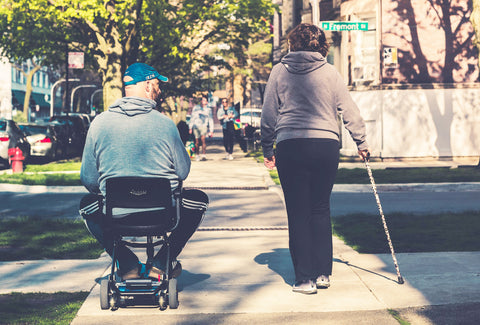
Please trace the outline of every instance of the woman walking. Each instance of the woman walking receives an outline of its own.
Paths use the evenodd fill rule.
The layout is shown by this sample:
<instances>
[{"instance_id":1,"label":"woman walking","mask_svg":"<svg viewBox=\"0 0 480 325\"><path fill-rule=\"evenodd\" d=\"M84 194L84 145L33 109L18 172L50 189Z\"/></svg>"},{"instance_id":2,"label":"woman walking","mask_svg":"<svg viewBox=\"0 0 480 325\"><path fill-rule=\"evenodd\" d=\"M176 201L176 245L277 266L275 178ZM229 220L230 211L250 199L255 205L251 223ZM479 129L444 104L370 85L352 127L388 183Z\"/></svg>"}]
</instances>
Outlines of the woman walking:
<instances>
[{"instance_id":1,"label":"woman walking","mask_svg":"<svg viewBox=\"0 0 480 325\"><path fill-rule=\"evenodd\" d=\"M229 160L233 160L233 156L232 156L234 144L235 131L234 124L234 119L238 118L238 114L233 104L229 106L228 103L227 98L223 98L221 105L217 112L217 117L220 122L222 126L224 147L226 152L226 157L225 159Z\"/></svg>"},{"instance_id":2,"label":"woman walking","mask_svg":"<svg viewBox=\"0 0 480 325\"><path fill-rule=\"evenodd\" d=\"M262 143L265 166L270 169L277 168L285 199L288 218L289 234L289 247L295 273L295 283L292 291L307 294L317 293L317 288L326 288L330 286L329 277L332 271L332 235L330 215L330 197L339 163L339 126L337 122L337 114L341 112L345 126L356 143L360 157L364 159L370 152L366 140L365 125L358 108L353 101L341 76L332 65L328 64L325 58L329 48L324 32L319 27L309 24L300 24L288 34L289 53L272 70L266 87L264 104L262 109L261 128ZM276 141L276 155L272 148Z\"/></svg>"}]
</instances>

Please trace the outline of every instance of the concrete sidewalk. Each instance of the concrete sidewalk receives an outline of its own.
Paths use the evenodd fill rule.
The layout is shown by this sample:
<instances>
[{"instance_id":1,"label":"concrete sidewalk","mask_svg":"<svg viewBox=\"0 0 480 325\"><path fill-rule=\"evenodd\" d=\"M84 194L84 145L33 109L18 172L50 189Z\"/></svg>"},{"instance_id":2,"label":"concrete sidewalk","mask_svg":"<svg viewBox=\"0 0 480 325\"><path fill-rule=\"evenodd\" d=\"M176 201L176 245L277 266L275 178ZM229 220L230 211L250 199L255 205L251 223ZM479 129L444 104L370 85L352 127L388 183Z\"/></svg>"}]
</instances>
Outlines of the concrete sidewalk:
<instances>
[{"instance_id":1,"label":"concrete sidewalk","mask_svg":"<svg viewBox=\"0 0 480 325\"><path fill-rule=\"evenodd\" d=\"M398 285L395 269L390 254L359 254L339 239L334 237L334 263L331 287L314 295L295 294L290 290L294 280L288 245L288 233L286 229L286 215L279 187L273 185L266 169L239 151L234 151L234 161L223 160L224 153L220 145L211 145L205 162L193 162L191 173L184 186L204 188L212 201L200 230L195 233L180 256L184 270L179 279L179 297L180 305L178 309L161 311L157 308L145 306L122 308L114 312L100 309L98 283L107 273L110 258L104 255L97 260L51 261L39 261L0 263L0 292L20 291L24 292L37 291L45 292L92 290L72 324L144 324L148 322L158 324L398 324L389 310L396 310L401 317L413 324L477 324L480 319L480 252L396 254L401 272L406 282L402 285ZM362 187L353 190L370 190Z\"/></svg>"}]
</instances>

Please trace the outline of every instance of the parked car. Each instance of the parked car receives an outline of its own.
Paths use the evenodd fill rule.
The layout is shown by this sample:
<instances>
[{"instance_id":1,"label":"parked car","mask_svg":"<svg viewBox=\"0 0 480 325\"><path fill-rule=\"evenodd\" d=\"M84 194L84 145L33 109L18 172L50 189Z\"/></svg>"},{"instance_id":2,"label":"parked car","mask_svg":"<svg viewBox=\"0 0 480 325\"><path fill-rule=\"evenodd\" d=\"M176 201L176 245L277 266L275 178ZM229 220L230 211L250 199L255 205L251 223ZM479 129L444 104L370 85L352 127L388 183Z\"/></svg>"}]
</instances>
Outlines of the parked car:
<instances>
[{"instance_id":1,"label":"parked car","mask_svg":"<svg viewBox=\"0 0 480 325\"><path fill-rule=\"evenodd\" d=\"M63 141L62 137L66 136L60 131L61 125L51 123L53 124L18 124L19 127L26 135L31 147L30 152L30 157L43 157L53 161L66 155L66 147L67 141Z\"/></svg>"},{"instance_id":2,"label":"parked car","mask_svg":"<svg viewBox=\"0 0 480 325\"><path fill-rule=\"evenodd\" d=\"M30 154L30 145L25 134L21 130L13 120L8 119L0 118L0 159L2 162L10 164L8 153L8 149L13 148L20 148L26 161Z\"/></svg>"},{"instance_id":3,"label":"parked car","mask_svg":"<svg viewBox=\"0 0 480 325\"><path fill-rule=\"evenodd\" d=\"M69 116L79 116L82 120L85 129L87 132L90 125L92 120L92 116L89 115L85 113L69 113Z\"/></svg>"},{"instance_id":4,"label":"parked car","mask_svg":"<svg viewBox=\"0 0 480 325\"><path fill-rule=\"evenodd\" d=\"M56 122L60 124L65 126L67 133L68 143L73 149L74 154L81 154L86 140L87 130L84 123L83 118L77 115L55 115L50 118L50 122Z\"/></svg>"},{"instance_id":5,"label":"parked car","mask_svg":"<svg viewBox=\"0 0 480 325\"><path fill-rule=\"evenodd\" d=\"M240 122L243 124L248 124L255 128L259 128L260 127L261 115L261 109L255 108L243 108L241 109L240 118Z\"/></svg>"}]
</instances>

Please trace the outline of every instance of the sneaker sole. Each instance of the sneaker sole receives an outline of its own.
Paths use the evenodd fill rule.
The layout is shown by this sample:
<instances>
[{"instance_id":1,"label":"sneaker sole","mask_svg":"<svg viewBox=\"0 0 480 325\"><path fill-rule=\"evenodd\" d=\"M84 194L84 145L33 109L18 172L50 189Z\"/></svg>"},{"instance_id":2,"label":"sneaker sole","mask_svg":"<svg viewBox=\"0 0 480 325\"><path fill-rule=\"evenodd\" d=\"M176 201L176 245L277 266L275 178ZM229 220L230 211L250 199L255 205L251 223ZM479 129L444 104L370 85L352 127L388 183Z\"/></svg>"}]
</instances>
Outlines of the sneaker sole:
<instances>
[{"instance_id":1,"label":"sneaker sole","mask_svg":"<svg viewBox=\"0 0 480 325\"><path fill-rule=\"evenodd\" d=\"M328 288L330 287L330 283L316 283L317 288L322 288L326 289L324 288Z\"/></svg>"},{"instance_id":2,"label":"sneaker sole","mask_svg":"<svg viewBox=\"0 0 480 325\"><path fill-rule=\"evenodd\" d=\"M309 291L298 289L293 288L292 291L296 293L309 294L316 294L317 292L317 290L309 290Z\"/></svg>"}]
</instances>

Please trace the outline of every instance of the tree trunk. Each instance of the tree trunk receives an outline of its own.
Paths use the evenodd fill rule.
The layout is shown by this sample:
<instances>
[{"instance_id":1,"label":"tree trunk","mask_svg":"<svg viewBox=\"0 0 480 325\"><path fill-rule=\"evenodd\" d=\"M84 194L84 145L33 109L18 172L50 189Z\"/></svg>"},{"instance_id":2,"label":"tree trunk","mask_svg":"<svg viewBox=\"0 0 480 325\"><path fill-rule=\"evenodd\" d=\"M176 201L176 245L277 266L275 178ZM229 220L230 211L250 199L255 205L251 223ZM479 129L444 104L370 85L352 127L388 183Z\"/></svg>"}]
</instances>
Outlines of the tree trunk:
<instances>
[{"instance_id":1,"label":"tree trunk","mask_svg":"<svg viewBox=\"0 0 480 325\"><path fill-rule=\"evenodd\" d=\"M442 82L447 83L453 83L453 77L452 73L455 62L454 61L454 57L455 59L453 44L454 40L454 36L452 30L452 25L450 19L450 2L445 2L441 4L442 9L443 27L445 34L445 61L442 73Z\"/></svg>"},{"instance_id":2,"label":"tree trunk","mask_svg":"<svg viewBox=\"0 0 480 325\"><path fill-rule=\"evenodd\" d=\"M117 60L109 63L102 72L103 77L102 80L103 92L103 96L104 110L107 110L116 100L121 98L123 95L122 89L123 85L122 80L122 72L120 59L118 58Z\"/></svg>"},{"instance_id":3,"label":"tree trunk","mask_svg":"<svg viewBox=\"0 0 480 325\"><path fill-rule=\"evenodd\" d=\"M415 77L414 82L430 83L432 81L428 70L427 61L422 51L417 30L417 24L415 20L415 15L412 4L411 0L405 2L406 16L408 19L408 24L410 31L412 40L411 43L415 56L415 63L417 64L419 72Z\"/></svg>"},{"instance_id":4,"label":"tree trunk","mask_svg":"<svg viewBox=\"0 0 480 325\"><path fill-rule=\"evenodd\" d=\"M30 105L30 99L33 89L32 82L34 74L40 70L41 66L37 65L34 64L34 68L27 72L22 72L25 74L26 78L26 89L24 101L23 112L26 121L29 121Z\"/></svg>"}]
</instances>

